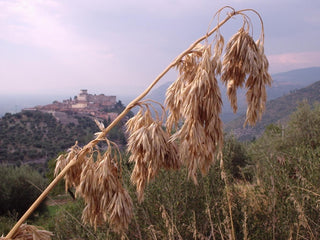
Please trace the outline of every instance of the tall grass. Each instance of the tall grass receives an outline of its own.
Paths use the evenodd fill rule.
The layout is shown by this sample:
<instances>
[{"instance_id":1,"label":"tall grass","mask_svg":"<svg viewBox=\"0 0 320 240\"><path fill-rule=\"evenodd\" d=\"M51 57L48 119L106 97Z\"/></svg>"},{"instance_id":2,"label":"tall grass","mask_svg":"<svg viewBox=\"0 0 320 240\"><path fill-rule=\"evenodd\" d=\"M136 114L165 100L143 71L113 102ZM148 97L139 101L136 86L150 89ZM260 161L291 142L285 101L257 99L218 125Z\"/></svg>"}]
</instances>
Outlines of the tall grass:
<instances>
[{"instance_id":1,"label":"tall grass","mask_svg":"<svg viewBox=\"0 0 320 240\"><path fill-rule=\"evenodd\" d=\"M245 124L254 125L263 113L266 100L265 86L271 83L271 78L268 72L268 62L264 52L264 31L262 19L256 11L251 9L236 11L230 7L225 7L218 11L216 15L218 20L217 26L195 42L166 68L143 93L130 103L124 111L106 128L98 122L101 131L95 139L82 148L76 144L69 151L58 158L56 168L57 177L49 186L9 233L6 238L12 238L15 234L19 234L19 227L33 209L64 175L66 188L74 187L78 197L84 198L85 206L82 215L82 220L96 228L106 222L111 226L113 230L125 236L133 215L132 200L123 182L121 157L116 145L107 139L107 133L135 106L140 107L139 113L127 123L129 137L128 148L131 154L130 161L135 164L130 179L137 188L138 199L141 203L144 198L144 192L147 187L156 177L162 169L185 169L188 176L198 186L198 171L205 175L209 172L212 165L219 165L219 175L222 179L224 187L222 193L227 203L227 208L222 208L222 213L217 216L221 222L219 228L220 234L223 238L236 239L236 227L234 223L233 208L233 194L222 152L223 146L223 131L220 116L222 103L220 90L217 80L219 75L227 87L227 93L234 111L237 110L236 92L239 87L246 87L248 107ZM151 115L152 109L151 102L141 101L151 89L171 68L177 68L179 73L178 79L169 88L166 95L166 105L161 113L155 112L155 117ZM176 226L179 216L172 215L165 205L160 205L159 210L169 239L180 238L182 234ZM243 21L241 28L228 42L224 49L224 39L220 31L223 24L238 15ZM261 24L261 36L255 41L250 33L252 25L247 12L253 12L259 17ZM192 232L194 239L199 236L197 215L195 211L191 217L193 224L191 229L186 228L185 231ZM100 142L106 144L106 152L101 151L96 144ZM220 16L224 10L230 10L224 20L220 21ZM213 217L208 206L208 211L203 214ZM165 107L170 115L166 118ZM157 236L155 231L152 236Z\"/></svg>"}]
</instances>

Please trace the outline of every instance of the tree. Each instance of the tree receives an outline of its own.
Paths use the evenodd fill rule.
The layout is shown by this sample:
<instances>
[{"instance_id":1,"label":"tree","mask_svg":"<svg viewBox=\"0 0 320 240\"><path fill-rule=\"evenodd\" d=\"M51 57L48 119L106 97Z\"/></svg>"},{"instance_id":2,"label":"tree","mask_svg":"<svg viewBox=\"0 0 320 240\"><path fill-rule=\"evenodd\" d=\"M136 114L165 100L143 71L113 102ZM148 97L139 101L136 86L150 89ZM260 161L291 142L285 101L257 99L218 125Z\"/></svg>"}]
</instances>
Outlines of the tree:
<instances>
[{"instance_id":1,"label":"tree","mask_svg":"<svg viewBox=\"0 0 320 240\"><path fill-rule=\"evenodd\" d=\"M296 112L294 112L291 116L287 132L286 133L289 145L304 145L313 149L320 148L320 104L316 103L312 106L307 103L309 102L303 101L299 106Z\"/></svg>"}]
</instances>

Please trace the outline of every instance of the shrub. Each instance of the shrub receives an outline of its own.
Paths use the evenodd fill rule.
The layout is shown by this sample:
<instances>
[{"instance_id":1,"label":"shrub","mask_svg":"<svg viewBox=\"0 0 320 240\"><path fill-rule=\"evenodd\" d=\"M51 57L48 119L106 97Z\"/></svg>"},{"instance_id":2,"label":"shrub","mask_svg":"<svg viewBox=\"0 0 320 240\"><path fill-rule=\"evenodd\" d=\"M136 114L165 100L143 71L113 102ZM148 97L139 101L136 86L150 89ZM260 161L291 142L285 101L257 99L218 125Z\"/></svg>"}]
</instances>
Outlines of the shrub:
<instances>
[{"instance_id":1,"label":"shrub","mask_svg":"<svg viewBox=\"0 0 320 240\"><path fill-rule=\"evenodd\" d=\"M0 170L0 214L5 215L14 212L21 216L36 199L40 195L40 191L36 188L44 189L45 185L45 181L43 177L37 172L30 167L23 165L19 167L9 166L5 165L1 165ZM36 209L39 211L45 211L45 204L44 202Z\"/></svg>"}]
</instances>

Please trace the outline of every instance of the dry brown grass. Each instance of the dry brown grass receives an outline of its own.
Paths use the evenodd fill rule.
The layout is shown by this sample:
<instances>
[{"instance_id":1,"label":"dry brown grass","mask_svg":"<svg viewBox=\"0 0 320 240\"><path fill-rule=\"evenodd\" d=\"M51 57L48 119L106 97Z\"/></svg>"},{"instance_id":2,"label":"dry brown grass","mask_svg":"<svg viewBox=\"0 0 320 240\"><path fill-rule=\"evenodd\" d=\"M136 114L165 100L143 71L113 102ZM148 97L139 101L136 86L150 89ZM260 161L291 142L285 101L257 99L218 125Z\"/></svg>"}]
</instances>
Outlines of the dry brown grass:
<instances>
[{"instance_id":1,"label":"dry brown grass","mask_svg":"<svg viewBox=\"0 0 320 240\"><path fill-rule=\"evenodd\" d=\"M264 52L264 40L263 25L260 15L255 11L250 9L238 11L226 6L218 12L218 17L223 9L232 10L223 21L219 21L216 27L195 42L164 70L144 92L130 103L122 113L106 128L98 122L97 123L101 131L96 138L81 149L76 143L70 150L68 154L63 154L58 158L55 173L59 174L52 185L48 187L35 203L33 209L43 199L63 175L66 182L66 189L74 186L78 197L82 197L86 204L82 217L83 221L96 227L107 221L115 231L121 232L127 228L132 216L132 202L128 193L122 184L120 154L116 146L105 138L107 133L135 106L140 106L139 112L127 122L128 140L128 150L131 154L129 160L134 166L130 180L136 185L138 200L142 202L146 185L156 177L160 169L179 169L182 163L187 167L189 176L196 184L198 169L204 176L215 159L216 155L221 155L223 140L223 128L220 116L222 105L221 95L217 79L221 74L221 80L227 87L227 93L234 111L237 112L237 88L245 86L248 90L246 95L248 104L247 113L245 124L254 125L261 116L265 108L266 96L265 86L271 83L271 78L268 72L268 62ZM153 108L151 102L141 101L158 81L173 67L177 68L179 72L178 78L167 90L165 104L169 114L166 120L164 108L161 117ZM219 30L222 25L236 15L240 15L244 21L242 27L229 41L224 49L224 39ZM251 22L245 11L254 11L261 19L262 30L261 36L256 43L250 34ZM107 143L107 151L102 154L95 144L103 141ZM16 225L7 236L11 236L31 211L31 209ZM209 43L209 37L216 32L213 42ZM230 239L234 239L234 229L227 227L231 229ZM230 220L226 221L232 225L232 214L230 210ZM156 117L152 116L151 111L155 113ZM224 50L226 56L221 57Z\"/></svg>"},{"instance_id":2,"label":"dry brown grass","mask_svg":"<svg viewBox=\"0 0 320 240\"><path fill-rule=\"evenodd\" d=\"M141 108L139 112L132 118L126 124L129 135L128 142L128 149L131 153L129 158L129 162L133 162L135 165L131 177L131 181L136 185L137 189L138 200L141 202L143 199L143 195L146 184L155 178L161 168L168 169L180 169L180 162L177 153L176 144L169 141L169 134L163 129L162 124L163 119L159 119L159 115L156 111L157 118L153 119L150 109L150 103L140 103Z\"/></svg>"},{"instance_id":3,"label":"dry brown grass","mask_svg":"<svg viewBox=\"0 0 320 240\"><path fill-rule=\"evenodd\" d=\"M96 228L96 227L108 222L116 232L120 232L127 228L132 216L132 201L126 189L122 187L121 170L119 162L120 153L115 144L107 140L108 147L104 154L101 154L98 148L88 150L82 161L75 163L73 168L65 174L66 188L71 187L76 187L76 196L84 199L86 205L83 211L82 217L83 223L88 223ZM57 172L74 157L74 155L79 153L80 149L76 144L68 154L62 155L57 159L56 172ZM112 151L114 147L116 150Z\"/></svg>"},{"instance_id":4,"label":"dry brown grass","mask_svg":"<svg viewBox=\"0 0 320 240\"><path fill-rule=\"evenodd\" d=\"M167 123L168 133L172 130L173 125L177 126L180 122L184 122L182 126L171 138L172 142L178 140L180 144L179 151L179 156L189 169L189 176L197 184L196 176L198 167L204 175L213 161L216 150L222 146L222 123L220 116L222 103L220 90L215 75L216 68L219 64L217 54L212 58L211 45L207 44L203 46L198 45L195 51L188 55L179 63L178 67L180 75L177 80L168 88L166 102L170 113ZM220 37L216 45L216 49L221 49L222 41Z\"/></svg>"},{"instance_id":5,"label":"dry brown grass","mask_svg":"<svg viewBox=\"0 0 320 240\"><path fill-rule=\"evenodd\" d=\"M85 159L86 158L79 158L75 164L74 163L73 167L68 170L64 178L65 180L65 186L66 192L69 187L75 187L79 185L80 183L80 176L84 165ZM76 141L76 144L69 149L67 154L62 154L56 159L55 175L59 174L59 172L67 166L74 157L78 155L81 150Z\"/></svg>"},{"instance_id":6,"label":"dry brown grass","mask_svg":"<svg viewBox=\"0 0 320 240\"><path fill-rule=\"evenodd\" d=\"M224 39L219 30L210 44L207 36L204 44L198 43L172 65L178 69L179 75L177 79L167 90L165 104L169 114L166 120L164 106L161 115L152 106L153 101L141 101L134 103L141 108L136 115L128 121L126 125L129 136L128 140L129 162L134 163L131 180L136 187L139 202L143 201L145 186L156 177L160 169L179 169L182 163L188 168L188 176L196 183L198 169L204 176L214 161L217 155L221 155L223 140L223 128L220 116L222 105L221 95L217 79L221 74L221 81L227 85L227 93L234 111L237 112L237 88L242 87L248 88L247 95L248 108L245 124L253 125L260 117L265 108L266 96L265 85L271 84L271 78L268 72L268 62L264 54L263 45L263 33L256 43L249 33L251 24L249 18L241 12L245 23L240 29L228 42L224 50ZM75 157L79 158L65 175L66 187L75 187L77 195L83 197L86 203L82 218L86 222L96 227L107 221L118 231L128 226L132 212L132 203L130 197L122 185L120 164L111 150L113 146L107 141L109 146L107 151L102 157L97 149L87 148L85 154L81 154L81 158L76 156L83 150L76 145L71 148L69 153L58 158L57 171L61 170ZM105 127L97 122L97 123L103 133ZM94 152L98 152L96 162L93 159ZM221 56L225 50L225 57ZM100 141L104 139L96 139Z\"/></svg>"},{"instance_id":7,"label":"dry brown grass","mask_svg":"<svg viewBox=\"0 0 320 240\"><path fill-rule=\"evenodd\" d=\"M256 43L249 33L249 28L245 29L243 26L229 41L226 46L221 79L227 87L227 93L234 112L237 112L237 88L245 86L248 90L246 94L248 106L245 124L254 125L258 119L260 119L265 108L266 94L265 86L271 84L272 80L268 72L268 61L264 53L263 36Z\"/></svg>"},{"instance_id":8,"label":"dry brown grass","mask_svg":"<svg viewBox=\"0 0 320 240\"><path fill-rule=\"evenodd\" d=\"M22 224L19 228L17 232L15 233L11 239L14 240L51 240L51 238L53 235L53 233L42 229L39 227L38 227L31 225L26 224ZM0 237L0 239L4 240L9 238Z\"/></svg>"}]
</instances>

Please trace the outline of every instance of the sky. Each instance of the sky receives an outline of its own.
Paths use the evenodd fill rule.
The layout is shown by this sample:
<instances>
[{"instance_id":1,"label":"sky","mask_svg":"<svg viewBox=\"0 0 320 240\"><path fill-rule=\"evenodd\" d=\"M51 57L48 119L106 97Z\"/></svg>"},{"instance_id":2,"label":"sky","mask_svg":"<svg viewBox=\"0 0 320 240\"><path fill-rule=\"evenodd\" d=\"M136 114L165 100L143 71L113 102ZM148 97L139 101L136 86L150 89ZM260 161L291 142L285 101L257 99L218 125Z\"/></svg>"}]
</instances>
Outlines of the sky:
<instances>
[{"instance_id":1,"label":"sky","mask_svg":"<svg viewBox=\"0 0 320 240\"><path fill-rule=\"evenodd\" d=\"M231 6L237 10L251 8L259 12L264 22L265 36L265 51L270 63L270 73L277 73L299 68L320 66L320 0L173 0L119 0L115 1L103 0L66 0L62 1L44 0L0 0L0 95L17 95L22 94L41 95L57 95L74 96L82 89L88 89L89 93L112 95L123 95L137 96L169 65L171 61L191 44L206 33L210 22L217 10L226 5ZM226 39L234 34L242 25L242 17L235 17L220 29ZM253 25L252 32L255 39L259 37L261 26L256 15L249 14ZM160 82L174 81L177 73L171 70ZM214 18L210 28L215 26L218 19ZM227 15L221 14L221 20Z\"/></svg>"}]
</instances>

